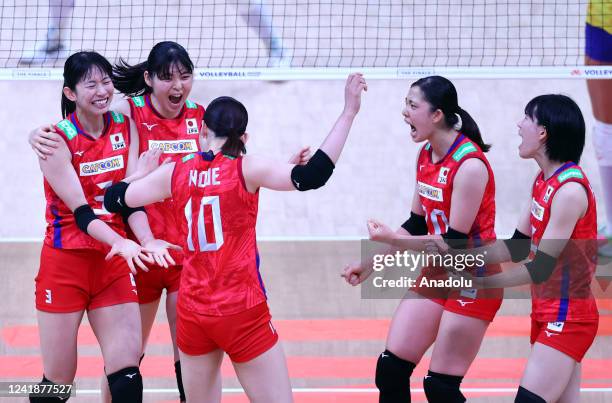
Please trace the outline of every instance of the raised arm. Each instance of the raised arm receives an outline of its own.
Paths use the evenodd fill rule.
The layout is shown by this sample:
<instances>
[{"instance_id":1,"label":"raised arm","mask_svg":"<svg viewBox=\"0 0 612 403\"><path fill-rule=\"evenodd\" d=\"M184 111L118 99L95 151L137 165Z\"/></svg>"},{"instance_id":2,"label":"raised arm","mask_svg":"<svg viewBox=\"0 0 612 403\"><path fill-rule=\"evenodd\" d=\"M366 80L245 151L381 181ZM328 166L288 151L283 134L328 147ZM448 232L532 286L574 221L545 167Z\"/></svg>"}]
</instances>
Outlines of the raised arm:
<instances>
[{"instance_id":1,"label":"raised arm","mask_svg":"<svg viewBox=\"0 0 612 403\"><path fill-rule=\"evenodd\" d=\"M362 91L367 90L366 82L362 75L355 73L348 77L345 88L345 103L344 108L333 127L317 151L306 165L302 166L274 161L256 156L245 156L243 162L243 171L248 190L254 192L261 187L277 190L307 190L319 188L324 185L331 175L344 146L354 119L360 108Z\"/></svg>"}]
</instances>

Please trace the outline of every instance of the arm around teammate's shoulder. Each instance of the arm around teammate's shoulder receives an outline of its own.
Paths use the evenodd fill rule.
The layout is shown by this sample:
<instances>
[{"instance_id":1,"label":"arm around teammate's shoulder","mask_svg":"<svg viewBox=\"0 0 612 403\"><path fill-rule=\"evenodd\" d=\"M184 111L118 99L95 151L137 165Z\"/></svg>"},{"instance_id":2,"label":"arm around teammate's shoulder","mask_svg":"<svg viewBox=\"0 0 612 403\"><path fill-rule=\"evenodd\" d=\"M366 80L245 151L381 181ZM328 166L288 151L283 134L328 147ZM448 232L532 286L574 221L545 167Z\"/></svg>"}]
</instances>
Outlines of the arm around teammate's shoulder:
<instances>
[{"instance_id":1,"label":"arm around teammate's shoulder","mask_svg":"<svg viewBox=\"0 0 612 403\"><path fill-rule=\"evenodd\" d=\"M122 98L116 97L117 101L113 102L111 108L112 110L123 114L131 118L132 118L131 114L131 110L128 99L123 97Z\"/></svg>"}]
</instances>

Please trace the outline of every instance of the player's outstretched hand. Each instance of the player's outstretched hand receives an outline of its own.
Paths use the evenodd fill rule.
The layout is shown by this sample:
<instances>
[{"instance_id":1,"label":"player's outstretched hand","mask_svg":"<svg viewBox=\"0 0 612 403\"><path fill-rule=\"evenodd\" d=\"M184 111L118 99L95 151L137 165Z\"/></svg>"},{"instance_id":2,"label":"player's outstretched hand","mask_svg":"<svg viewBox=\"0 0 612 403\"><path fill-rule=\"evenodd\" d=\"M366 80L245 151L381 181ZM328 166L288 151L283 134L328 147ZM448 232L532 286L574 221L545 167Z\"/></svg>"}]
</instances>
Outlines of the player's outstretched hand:
<instances>
[{"instance_id":1,"label":"player's outstretched hand","mask_svg":"<svg viewBox=\"0 0 612 403\"><path fill-rule=\"evenodd\" d=\"M369 219L367 222L368 231L370 240L380 242L391 244L393 241L396 234L391 228L383 223L373 219Z\"/></svg>"},{"instance_id":2,"label":"player's outstretched hand","mask_svg":"<svg viewBox=\"0 0 612 403\"><path fill-rule=\"evenodd\" d=\"M169 253L169 250L183 250L180 246L175 245L160 239L152 239L143 245L144 249L149 253L149 257L153 259L158 265L162 267L167 268L171 265L176 265L176 263Z\"/></svg>"},{"instance_id":3,"label":"player's outstretched hand","mask_svg":"<svg viewBox=\"0 0 612 403\"><path fill-rule=\"evenodd\" d=\"M310 146L302 146L296 153L292 155L288 162L290 163L288 164L300 165L306 165L312 156Z\"/></svg>"},{"instance_id":4,"label":"player's outstretched hand","mask_svg":"<svg viewBox=\"0 0 612 403\"><path fill-rule=\"evenodd\" d=\"M144 261L151 264L155 263L153 259L146 255L148 251L133 241L125 238L122 238L113 244L111 250L106 256L106 260L110 260L113 256L118 255L125 259L131 271L135 276L137 274L136 265L146 272L150 271L143 262Z\"/></svg>"},{"instance_id":5,"label":"player's outstretched hand","mask_svg":"<svg viewBox=\"0 0 612 403\"><path fill-rule=\"evenodd\" d=\"M346 82L345 91L345 102L344 111L352 115L356 115L359 112L361 104L361 95L363 91L367 91L367 84L362 74L360 73L354 73L349 75Z\"/></svg>"},{"instance_id":6,"label":"player's outstretched hand","mask_svg":"<svg viewBox=\"0 0 612 403\"><path fill-rule=\"evenodd\" d=\"M363 265L358 261L346 265L340 275L344 278L347 283L353 286L359 285L369 277L373 271L372 267L367 267Z\"/></svg>"},{"instance_id":7,"label":"player's outstretched hand","mask_svg":"<svg viewBox=\"0 0 612 403\"><path fill-rule=\"evenodd\" d=\"M61 137L55 130L53 124L48 126L42 126L32 131L28 136L28 141L31 147L38 157L44 160L50 155L52 155L59 145L59 141L61 141Z\"/></svg>"}]
</instances>

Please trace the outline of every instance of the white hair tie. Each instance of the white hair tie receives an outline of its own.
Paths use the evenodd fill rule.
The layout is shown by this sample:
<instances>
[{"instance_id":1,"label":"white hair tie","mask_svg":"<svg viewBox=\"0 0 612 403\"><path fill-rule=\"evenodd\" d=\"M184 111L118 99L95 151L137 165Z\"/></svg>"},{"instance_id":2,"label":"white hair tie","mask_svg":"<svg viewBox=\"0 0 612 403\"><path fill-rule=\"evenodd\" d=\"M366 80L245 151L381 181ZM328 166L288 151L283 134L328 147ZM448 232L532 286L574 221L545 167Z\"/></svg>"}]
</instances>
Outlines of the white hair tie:
<instances>
[{"instance_id":1,"label":"white hair tie","mask_svg":"<svg viewBox=\"0 0 612 403\"><path fill-rule=\"evenodd\" d=\"M457 131L461 130L463 122L462 121L461 116L457 113L455 113L455 115L457 118L457 122L454 124L453 129Z\"/></svg>"}]
</instances>

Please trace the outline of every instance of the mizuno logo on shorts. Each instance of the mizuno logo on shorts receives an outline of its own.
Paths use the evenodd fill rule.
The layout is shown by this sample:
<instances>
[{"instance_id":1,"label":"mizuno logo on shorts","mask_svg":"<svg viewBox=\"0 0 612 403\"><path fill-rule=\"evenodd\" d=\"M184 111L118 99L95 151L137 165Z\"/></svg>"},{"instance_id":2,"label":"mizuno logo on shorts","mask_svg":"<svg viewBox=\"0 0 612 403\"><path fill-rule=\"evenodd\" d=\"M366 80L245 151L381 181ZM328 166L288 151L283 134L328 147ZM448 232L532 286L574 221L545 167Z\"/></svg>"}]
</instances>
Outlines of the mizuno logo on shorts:
<instances>
[{"instance_id":1,"label":"mizuno logo on shorts","mask_svg":"<svg viewBox=\"0 0 612 403\"><path fill-rule=\"evenodd\" d=\"M547 325L547 329L553 331L558 332L562 332L564 326L564 322L549 322Z\"/></svg>"},{"instance_id":2,"label":"mizuno logo on shorts","mask_svg":"<svg viewBox=\"0 0 612 403\"><path fill-rule=\"evenodd\" d=\"M80 176L89 176L96 175L112 171L119 170L124 168L124 161L122 155L112 157L101 160L91 162L81 163L79 171Z\"/></svg>"}]
</instances>

